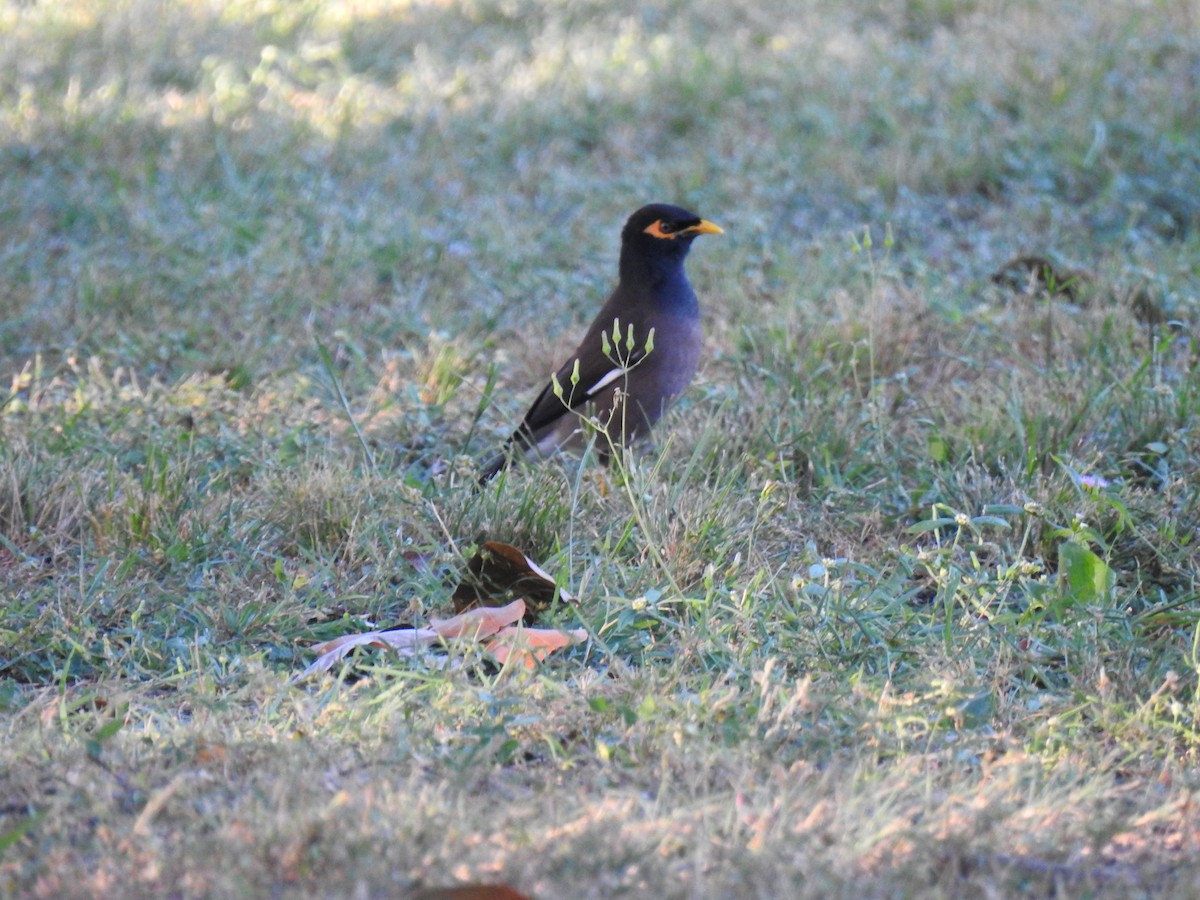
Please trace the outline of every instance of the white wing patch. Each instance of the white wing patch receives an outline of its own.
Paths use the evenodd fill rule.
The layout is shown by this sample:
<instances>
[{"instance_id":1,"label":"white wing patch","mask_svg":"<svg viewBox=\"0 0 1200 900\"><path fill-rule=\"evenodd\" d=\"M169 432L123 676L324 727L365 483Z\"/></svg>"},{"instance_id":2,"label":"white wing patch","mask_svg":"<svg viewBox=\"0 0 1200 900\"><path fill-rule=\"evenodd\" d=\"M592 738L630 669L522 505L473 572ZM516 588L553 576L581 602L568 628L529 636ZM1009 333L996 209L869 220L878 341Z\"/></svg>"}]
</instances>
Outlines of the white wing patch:
<instances>
[{"instance_id":1,"label":"white wing patch","mask_svg":"<svg viewBox=\"0 0 1200 900\"><path fill-rule=\"evenodd\" d=\"M611 370L605 374L592 385L586 392L585 397L589 399L593 397L605 387L612 383L612 382L626 374L626 369L618 367Z\"/></svg>"}]
</instances>

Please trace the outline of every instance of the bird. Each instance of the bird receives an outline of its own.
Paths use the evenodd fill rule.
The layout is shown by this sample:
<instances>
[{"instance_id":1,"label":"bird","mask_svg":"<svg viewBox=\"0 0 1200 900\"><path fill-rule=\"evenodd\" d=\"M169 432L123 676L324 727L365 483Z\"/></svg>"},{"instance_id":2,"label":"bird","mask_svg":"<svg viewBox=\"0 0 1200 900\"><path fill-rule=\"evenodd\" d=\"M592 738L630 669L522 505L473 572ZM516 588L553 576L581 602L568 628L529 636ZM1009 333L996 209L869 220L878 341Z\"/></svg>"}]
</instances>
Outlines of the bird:
<instances>
[{"instance_id":1,"label":"bird","mask_svg":"<svg viewBox=\"0 0 1200 900\"><path fill-rule=\"evenodd\" d=\"M695 237L706 234L722 234L724 229L684 208L662 202L643 206L629 217L622 231L618 282L575 350L551 377L505 444L480 467L479 484L484 485L520 455L533 461L587 443L583 418L592 417L604 428L613 446L626 446L647 433L691 381L700 359L702 336L699 301L685 274L684 263ZM607 462L610 454L607 442L597 450L602 462Z\"/></svg>"}]
</instances>

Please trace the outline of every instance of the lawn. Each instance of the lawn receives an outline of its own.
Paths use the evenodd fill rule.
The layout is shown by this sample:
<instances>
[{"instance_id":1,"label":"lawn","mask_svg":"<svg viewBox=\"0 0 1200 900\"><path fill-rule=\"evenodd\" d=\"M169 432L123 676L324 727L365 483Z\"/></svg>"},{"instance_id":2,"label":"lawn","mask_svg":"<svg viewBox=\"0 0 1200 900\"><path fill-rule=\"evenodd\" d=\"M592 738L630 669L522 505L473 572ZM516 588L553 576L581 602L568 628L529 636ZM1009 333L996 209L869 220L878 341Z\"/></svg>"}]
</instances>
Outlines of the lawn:
<instances>
[{"instance_id":1,"label":"lawn","mask_svg":"<svg viewBox=\"0 0 1200 900\"><path fill-rule=\"evenodd\" d=\"M617 0L0 0L0 896L401 896L425 887L502 881L530 897L1192 897L1200 893L1200 10L1192 0L621 1ZM516 469L477 490L475 467L507 434L613 286L623 220L651 200L683 204L726 230L697 242L687 268L703 305L706 346L700 374L647 446L608 469L574 457ZM586 630L588 639L527 670L461 642L410 658L363 647L322 675L298 679L323 640L451 615L454 589L486 540L519 547L576 597L541 612L538 627Z\"/></svg>"}]
</instances>

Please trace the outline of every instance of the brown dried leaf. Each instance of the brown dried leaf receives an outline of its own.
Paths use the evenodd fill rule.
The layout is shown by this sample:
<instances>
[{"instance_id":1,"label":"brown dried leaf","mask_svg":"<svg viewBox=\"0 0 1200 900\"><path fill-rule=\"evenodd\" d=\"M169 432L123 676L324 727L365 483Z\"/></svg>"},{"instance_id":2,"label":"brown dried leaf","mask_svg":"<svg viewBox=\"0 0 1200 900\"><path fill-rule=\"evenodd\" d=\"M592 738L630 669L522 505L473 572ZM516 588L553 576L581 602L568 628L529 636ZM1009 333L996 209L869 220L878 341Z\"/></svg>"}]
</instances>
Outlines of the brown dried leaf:
<instances>
[{"instance_id":1,"label":"brown dried leaf","mask_svg":"<svg viewBox=\"0 0 1200 900\"><path fill-rule=\"evenodd\" d=\"M526 896L505 884L472 884L454 887L434 888L425 888L406 895L406 900L530 900Z\"/></svg>"},{"instance_id":2,"label":"brown dried leaf","mask_svg":"<svg viewBox=\"0 0 1200 900\"><path fill-rule=\"evenodd\" d=\"M1053 295L1061 295L1072 301L1078 300L1080 290L1094 282L1094 276L1086 270L1060 265L1041 255L1025 255L1012 258L991 276L993 283L1022 294L1034 294L1045 291Z\"/></svg>"},{"instance_id":3,"label":"brown dried leaf","mask_svg":"<svg viewBox=\"0 0 1200 900\"><path fill-rule=\"evenodd\" d=\"M434 558L434 554L430 553L422 553L412 549L406 550L401 553L402 558L407 562L418 572L424 574L428 573L431 568L431 564Z\"/></svg>"},{"instance_id":4,"label":"brown dried leaf","mask_svg":"<svg viewBox=\"0 0 1200 900\"><path fill-rule=\"evenodd\" d=\"M557 590L565 603L575 600L567 591L559 589L552 577L535 562L515 547L498 541L486 541L468 563L468 574L455 589L452 597L456 613L479 607L499 606L505 596L519 596L527 600L529 620L548 608Z\"/></svg>"}]
</instances>

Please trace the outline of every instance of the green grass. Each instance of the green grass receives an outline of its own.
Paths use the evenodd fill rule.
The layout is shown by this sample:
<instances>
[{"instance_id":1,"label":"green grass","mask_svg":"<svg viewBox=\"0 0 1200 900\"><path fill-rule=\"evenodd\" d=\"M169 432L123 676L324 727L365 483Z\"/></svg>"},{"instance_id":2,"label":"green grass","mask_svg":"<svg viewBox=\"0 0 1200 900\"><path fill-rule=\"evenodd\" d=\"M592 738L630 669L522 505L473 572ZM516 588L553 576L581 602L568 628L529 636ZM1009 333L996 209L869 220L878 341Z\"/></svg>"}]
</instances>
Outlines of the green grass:
<instances>
[{"instance_id":1,"label":"green grass","mask_svg":"<svg viewBox=\"0 0 1200 900\"><path fill-rule=\"evenodd\" d=\"M537 897L1195 896L1200 712L1200 381L1195 366L1200 315L1200 18L1188 2L558 3L543 1L0 3L0 804L0 896L400 895L413 886L504 880ZM500 442L611 285L623 218L647 200L684 203L727 229L697 245L688 268L704 304L707 350L701 374L656 438L622 473L564 462L517 470L475 492L473 463ZM323 639L448 614L452 589L476 545L491 538L520 546L582 600L547 619L593 635L529 675L479 664L441 671L363 650L333 676L292 684ZM1026 254L1081 276L1072 297L999 284L991 276Z\"/></svg>"}]
</instances>

